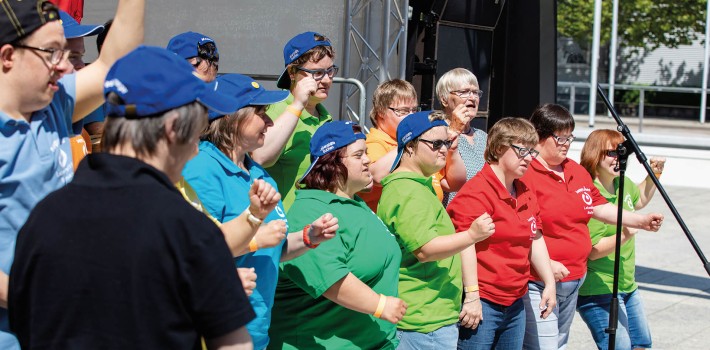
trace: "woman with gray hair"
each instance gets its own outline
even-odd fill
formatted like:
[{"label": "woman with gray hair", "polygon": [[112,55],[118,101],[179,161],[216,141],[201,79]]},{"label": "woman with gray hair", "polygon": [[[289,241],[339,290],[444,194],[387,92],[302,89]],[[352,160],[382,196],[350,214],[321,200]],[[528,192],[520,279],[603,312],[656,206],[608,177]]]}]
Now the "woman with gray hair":
[{"label": "woman with gray hair", "polygon": [[[484,152],[487,140],[487,135],[485,131],[473,127],[470,122],[476,117],[483,92],[479,88],[479,84],[475,75],[467,69],[461,68],[455,68],[442,75],[436,86],[436,94],[446,115],[446,119],[450,126],[450,131],[455,134],[459,134],[457,150],[463,160],[466,172],[466,180],[470,179],[480,171],[485,163],[484,158]],[[456,192],[446,192],[443,201],[445,207],[455,197]]]}]

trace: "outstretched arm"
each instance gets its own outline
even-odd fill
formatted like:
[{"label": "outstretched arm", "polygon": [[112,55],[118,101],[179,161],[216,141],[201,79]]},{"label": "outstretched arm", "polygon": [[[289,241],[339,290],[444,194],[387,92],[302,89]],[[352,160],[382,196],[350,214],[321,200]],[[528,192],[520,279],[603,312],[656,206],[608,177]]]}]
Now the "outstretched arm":
[{"label": "outstretched arm", "polygon": [[98,59],[76,74],[76,100],[73,117],[74,122],[82,119],[101,105],[104,101],[103,92],[103,86],[104,80],[111,66],[121,57],[125,55],[142,43],[144,39],[144,28],[145,0],[120,0],[114,21]]}]

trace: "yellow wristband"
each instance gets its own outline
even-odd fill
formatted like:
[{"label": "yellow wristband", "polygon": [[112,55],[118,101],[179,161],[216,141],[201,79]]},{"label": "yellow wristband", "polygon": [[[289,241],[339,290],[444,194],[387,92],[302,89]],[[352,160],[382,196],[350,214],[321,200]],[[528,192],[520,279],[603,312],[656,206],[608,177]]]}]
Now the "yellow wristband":
[{"label": "yellow wristband", "polygon": [[380,297],[378,305],[376,310],[373,315],[376,318],[380,318],[385,307],[386,303],[386,298],[387,298],[384,294],[380,294]]},{"label": "yellow wristband", "polygon": [[661,179],[660,178],[662,174],[663,173],[654,173],[654,175],[657,179]]},{"label": "yellow wristband", "polygon": [[288,105],[285,110],[293,114],[299,118],[301,118],[300,117],[302,113],[302,109],[300,110],[295,107]]},{"label": "yellow wristband", "polygon": [[467,286],[464,287],[464,292],[466,293],[475,292],[479,291],[479,287],[476,283],[475,285]]},{"label": "yellow wristband", "polygon": [[249,250],[250,252],[254,252],[258,250],[258,245],[256,239],[257,238],[252,238],[252,239],[249,243]]}]

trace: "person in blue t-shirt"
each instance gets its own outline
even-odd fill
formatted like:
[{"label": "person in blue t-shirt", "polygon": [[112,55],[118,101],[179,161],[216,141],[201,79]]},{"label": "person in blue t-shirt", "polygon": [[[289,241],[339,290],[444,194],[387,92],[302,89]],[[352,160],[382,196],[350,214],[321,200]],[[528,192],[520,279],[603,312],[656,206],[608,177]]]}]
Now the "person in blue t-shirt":
[{"label": "person in blue t-shirt", "polygon": [[[263,180],[278,190],[275,180],[248,154],[263,145],[265,132],[274,124],[265,112],[267,105],[283,101],[288,97],[288,91],[267,91],[251,78],[237,74],[226,74],[217,78],[217,91],[237,98],[242,102],[242,107],[235,113],[224,116],[210,111],[210,123],[200,142],[198,155],[187,163],[183,171],[184,178],[195,190],[205,209],[220,222],[227,222],[249,210],[248,194],[252,183],[257,180]],[[246,326],[257,349],[265,349],[269,342],[268,333],[280,261],[290,260],[334,236],[338,228],[337,219],[330,214],[324,214],[313,222],[309,228],[298,227],[277,245],[260,249],[258,241],[252,241],[249,252],[235,259],[236,266],[254,268],[257,276],[257,285],[249,299],[257,317]],[[253,225],[270,224],[280,221],[287,224],[283,205],[280,200],[276,208],[265,217],[248,216]]]},{"label": "person in blue t-shirt", "polygon": [[108,38],[102,53],[94,64],[75,74],[68,74],[71,69],[63,30],[56,7],[47,0],[5,0],[0,15],[0,121],[0,212],[0,349],[19,349],[18,341],[9,331],[6,307],[10,268],[12,264],[17,233],[26,220],[32,208],[49,193],[63,186],[73,178],[70,144],[71,123],[79,120],[103,103],[103,81],[111,65],[119,58],[137,46],[143,40],[145,0],[120,0],[116,16],[117,35]]}]

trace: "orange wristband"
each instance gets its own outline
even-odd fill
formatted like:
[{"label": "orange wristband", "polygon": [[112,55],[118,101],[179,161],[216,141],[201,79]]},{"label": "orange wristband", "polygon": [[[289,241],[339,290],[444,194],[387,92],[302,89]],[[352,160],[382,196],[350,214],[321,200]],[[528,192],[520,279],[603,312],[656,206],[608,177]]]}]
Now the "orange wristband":
[{"label": "orange wristband", "polygon": [[661,179],[660,178],[662,174],[663,173],[654,173],[654,175],[657,179]]},{"label": "orange wristband", "polygon": [[479,291],[479,287],[476,283],[476,285],[465,286],[464,288],[464,292],[467,293],[475,292]]},{"label": "orange wristband", "polygon": [[380,318],[385,307],[387,298],[384,294],[380,294],[380,297],[376,311],[372,315],[376,318]]},{"label": "orange wristband", "polygon": [[310,224],[304,227],[303,232],[303,241],[305,246],[312,249],[316,248],[320,245],[318,244],[312,244],[311,240],[310,239],[309,233],[311,226]]},{"label": "orange wristband", "polygon": [[254,252],[258,250],[258,245],[256,239],[257,238],[252,238],[252,239],[249,243],[249,252]]},{"label": "orange wristband", "polygon": [[290,105],[289,104],[286,108],[286,112],[287,111],[293,114],[299,118],[300,118],[301,114],[302,114],[302,110],[297,109],[297,108]]}]

